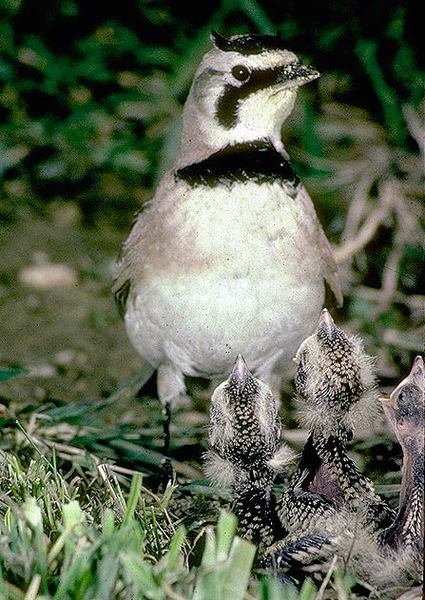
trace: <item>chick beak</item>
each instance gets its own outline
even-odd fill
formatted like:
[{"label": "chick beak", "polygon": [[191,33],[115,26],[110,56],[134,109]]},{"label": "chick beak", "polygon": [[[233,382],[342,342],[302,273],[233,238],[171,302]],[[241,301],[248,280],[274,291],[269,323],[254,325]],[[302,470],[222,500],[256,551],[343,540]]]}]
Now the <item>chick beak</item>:
[{"label": "chick beak", "polygon": [[382,395],[378,398],[381,401],[384,412],[387,418],[391,424],[394,423],[395,417],[396,404],[394,395],[392,393],[390,396],[386,395]]},{"label": "chick beak", "polygon": [[384,408],[390,408],[394,409],[396,408],[395,403],[395,398],[391,397],[394,395],[389,396],[387,395],[381,395],[379,398]]},{"label": "chick beak", "polygon": [[320,316],[317,328],[317,332],[320,330],[325,330],[328,336],[331,337],[333,333],[336,329],[336,326],[333,319],[328,310],[324,307]]},{"label": "chick beak", "polygon": [[298,63],[291,63],[284,66],[278,78],[277,83],[281,84],[284,89],[301,86],[320,77],[320,73],[312,67],[296,62]]},{"label": "chick beak", "polygon": [[243,390],[249,378],[253,377],[252,376],[242,355],[240,353],[237,357],[230,375],[230,381],[241,391]]},{"label": "chick beak", "polygon": [[396,398],[398,395],[400,390],[407,384],[412,384],[417,386],[423,392],[421,397],[425,400],[424,395],[425,397],[424,383],[425,385],[425,371],[424,360],[419,354],[415,359],[413,363],[412,368],[408,376],[402,381],[399,384],[390,396]]},{"label": "chick beak", "polygon": [[424,389],[425,379],[425,368],[424,361],[421,355],[417,355],[415,359],[410,373],[408,377],[412,379],[417,386],[421,389]]}]

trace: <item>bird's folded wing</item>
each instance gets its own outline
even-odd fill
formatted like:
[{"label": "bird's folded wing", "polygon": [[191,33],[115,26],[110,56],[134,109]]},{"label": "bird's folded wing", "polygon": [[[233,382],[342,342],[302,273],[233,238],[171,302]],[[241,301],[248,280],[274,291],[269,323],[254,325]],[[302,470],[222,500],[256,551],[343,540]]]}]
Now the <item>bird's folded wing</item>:
[{"label": "bird's folded wing", "polygon": [[131,280],[121,276],[122,275],[118,275],[113,284],[112,291],[119,314],[123,319],[125,314],[127,301],[130,292],[131,286]]},{"label": "bird's folded wing", "polygon": [[323,277],[333,293],[339,306],[343,305],[343,297],[339,278],[338,269],[331,247],[318,218],[312,201],[304,186],[300,185],[298,191],[295,201],[303,203],[305,219],[314,223],[314,237],[322,259],[323,271]]},{"label": "bird's folded wing", "polygon": [[115,267],[115,273],[114,282],[112,288],[112,292],[121,317],[124,317],[127,301],[130,294],[134,278],[137,274],[137,262],[140,262],[140,229],[139,217],[133,225],[132,231],[123,246],[121,252],[119,259]]}]

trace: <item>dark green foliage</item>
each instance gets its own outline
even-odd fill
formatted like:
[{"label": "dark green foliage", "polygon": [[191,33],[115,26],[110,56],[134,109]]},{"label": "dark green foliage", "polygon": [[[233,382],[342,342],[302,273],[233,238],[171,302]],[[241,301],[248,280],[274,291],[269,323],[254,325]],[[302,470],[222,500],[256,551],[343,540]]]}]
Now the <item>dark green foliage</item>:
[{"label": "dark green foliage", "polygon": [[[4,197],[0,205],[1,215],[11,218],[30,204],[39,207],[57,197],[78,200],[88,220],[93,221],[98,211],[108,218],[126,220],[143,199],[160,171],[168,165],[176,150],[176,134],[181,106],[200,58],[210,45],[209,34],[212,25],[225,34],[251,31],[280,33],[290,48],[307,55],[324,73],[333,71],[344,84],[336,98],[368,109],[386,124],[390,141],[401,146],[406,142],[406,133],[398,102],[418,103],[422,97],[420,73],[414,53],[416,34],[413,21],[403,4],[378,2],[366,11],[363,3],[354,2],[311,7],[306,11],[297,3],[285,4],[285,14],[277,3],[261,3],[251,0],[208,2],[192,10],[184,4],[144,0],[121,7],[70,0],[32,2],[15,0],[3,0],[0,27],[0,113],[3,124],[0,134],[0,176],[4,184]],[[310,107],[306,112],[302,144],[306,150],[321,155],[320,143],[310,125],[313,112]]]},{"label": "dark green foliage", "polygon": [[24,369],[20,368],[16,368],[4,369],[0,368],[0,382],[8,380],[23,375],[24,375],[28,372]]}]

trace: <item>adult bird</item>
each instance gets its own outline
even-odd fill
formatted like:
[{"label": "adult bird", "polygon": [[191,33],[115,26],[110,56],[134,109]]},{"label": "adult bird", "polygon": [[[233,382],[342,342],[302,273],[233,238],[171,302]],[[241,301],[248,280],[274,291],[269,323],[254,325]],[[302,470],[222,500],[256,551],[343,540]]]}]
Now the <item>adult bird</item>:
[{"label": "adult bird", "polygon": [[172,169],[163,176],[152,198],[138,217],[123,248],[113,289],[131,343],[144,360],[146,378],[156,370],[158,394],[169,420],[170,409],[185,393],[184,375],[215,379],[227,375],[236,354],[243,354],[255,374],[277,390],[285,369],[302,340],[312,332],[323,305],[326,281],[340,303],[342,299],[334,258],[309,196],[292,168],[281,140],[281,126],[293,109],[298,87],[319,77],[319,72],[306,65],[275,36],[241,35],[227,39],[213,32],[214,48],[205,54],[195,74],[184,108],[180,149]]}]

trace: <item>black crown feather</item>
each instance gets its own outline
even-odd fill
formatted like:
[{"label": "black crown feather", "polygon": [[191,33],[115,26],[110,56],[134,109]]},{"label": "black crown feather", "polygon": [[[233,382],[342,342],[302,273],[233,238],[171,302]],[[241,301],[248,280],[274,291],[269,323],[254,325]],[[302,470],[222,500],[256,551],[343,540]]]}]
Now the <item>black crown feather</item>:
[{"label": "black crown feather", "polygon": [[226,52],[234,51],[244,55],[258,54],[266,50],[285,50],[285,45],[282,39],[276,35],[269,35],[249,34],[237,36],[230,38],[226,38],[213,29],[211,32],[211,38],[215,46],[219,49]]}]

